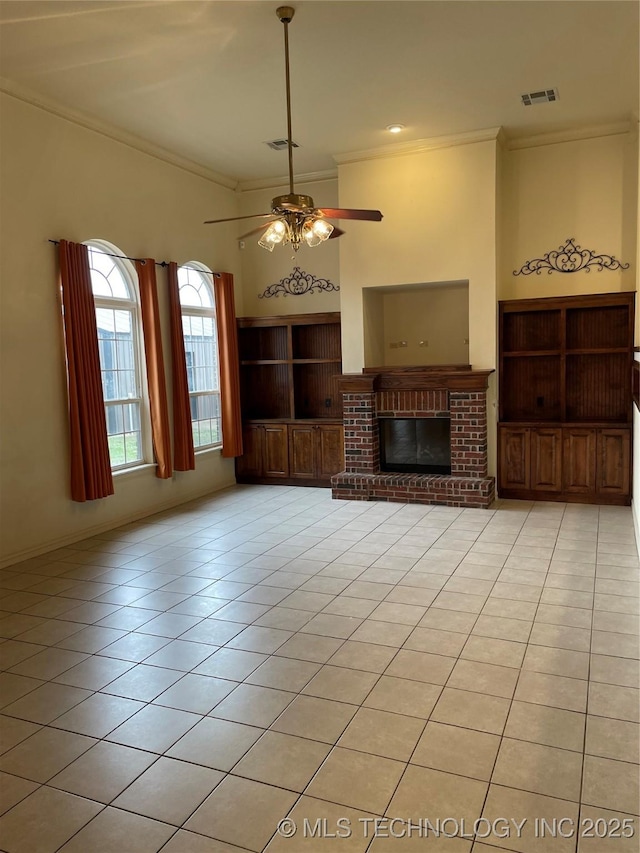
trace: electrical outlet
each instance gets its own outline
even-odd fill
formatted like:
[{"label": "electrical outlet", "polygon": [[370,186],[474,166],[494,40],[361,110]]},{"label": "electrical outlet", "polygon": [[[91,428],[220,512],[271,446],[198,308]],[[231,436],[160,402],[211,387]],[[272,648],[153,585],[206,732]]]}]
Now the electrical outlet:
[{"label": "electrical outlet", "polygon": [[419,342],[419,346],[422,347],[428,347],[429,343],[428,340],[422,340]]},{"label": "electrical outlet", "polygon": [[408,346],[408,342],[406,341],[401,341],[397,343],[400,348],[405,348]]}]

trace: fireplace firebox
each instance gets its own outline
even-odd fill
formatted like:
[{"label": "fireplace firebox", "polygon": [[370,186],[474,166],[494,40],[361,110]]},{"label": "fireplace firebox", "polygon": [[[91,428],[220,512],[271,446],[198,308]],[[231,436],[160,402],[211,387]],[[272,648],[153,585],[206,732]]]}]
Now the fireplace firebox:
[{"label": "fireplace firebox", "polygon": [[393,418],[379,418],[380,440],[380,467],[382,471],[409,473],[451,475],[450,417],[400,418]]}]

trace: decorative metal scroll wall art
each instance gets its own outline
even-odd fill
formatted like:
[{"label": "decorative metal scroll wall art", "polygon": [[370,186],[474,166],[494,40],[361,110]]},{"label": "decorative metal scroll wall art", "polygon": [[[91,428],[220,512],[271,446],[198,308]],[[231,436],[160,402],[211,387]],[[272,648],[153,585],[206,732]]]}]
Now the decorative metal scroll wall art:
[{"label": "decorative metal scroll wall art", "polygon": [[536,258],[528,261],[518,270],[513,271],[513,276],[539,274],[545,269],[549,275],[553,272],[566,273],[573,273],[585,270],[590,273],[592,266],[600,271],[607,270],[629,269],[629,264],[623,263],[613,256],[603,253],[597,254],[590,250],[583,249],[575,242],[575,238],[569,238],[564,245],[555,250],[549,252],[541,258]]},{"label": "decorative metal scroll wall art", "polygon": [[316,292],[323,292],[340,291],[340,286],[325,278],[317,278],[312,273],[308,273],[295,266],[291,274],[278,282],[268,286],[262,294],[259,294],[259,298],[266,298],[291,295],[298,296]]}]

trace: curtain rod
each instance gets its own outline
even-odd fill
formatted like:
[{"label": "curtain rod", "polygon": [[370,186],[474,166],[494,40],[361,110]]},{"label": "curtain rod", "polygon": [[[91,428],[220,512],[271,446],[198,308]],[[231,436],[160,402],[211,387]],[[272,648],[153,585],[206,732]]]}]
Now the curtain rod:
[{"label": "curtain rod", "polygon": [[[140,258],[134,258],[122,255],[106,252],[101,249],[100,252],[108,256],[128,260],[134,262],[146,263],[146,259]],[[197,271],[206,274],[210,274],[215,278],[222,276],[217,272],[210,272],[198,269]],[[169,262],[163,261],[159,262],[155,261],[155,266],[165,267],[165,268],[169,266]],[[49,239],[48,242],[58,246],[60,242],[59,240]]]}]

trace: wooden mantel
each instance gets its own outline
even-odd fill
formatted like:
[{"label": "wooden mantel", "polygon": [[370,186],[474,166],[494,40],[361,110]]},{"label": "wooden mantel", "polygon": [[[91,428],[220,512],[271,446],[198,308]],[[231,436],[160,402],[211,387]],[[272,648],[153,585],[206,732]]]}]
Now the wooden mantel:
[{"label": "wooden mantel", "polygon": [[485,391],[488,386],[488,378],[495,370],[474,370],[468,365],[440,365],[436,366],[380,367],[364,368],[361,374],[342,374],[338,379],[339,391],[343,393],[363,393],[388,390],[436,390],[465,391]]}]

